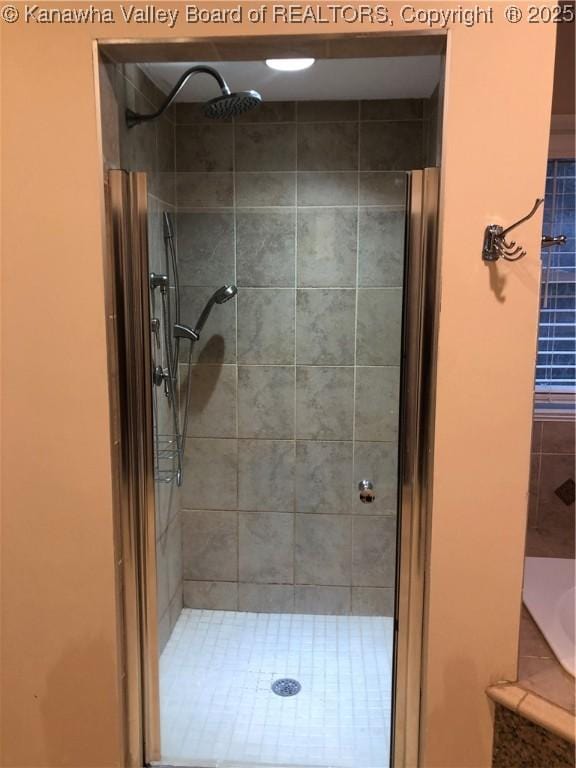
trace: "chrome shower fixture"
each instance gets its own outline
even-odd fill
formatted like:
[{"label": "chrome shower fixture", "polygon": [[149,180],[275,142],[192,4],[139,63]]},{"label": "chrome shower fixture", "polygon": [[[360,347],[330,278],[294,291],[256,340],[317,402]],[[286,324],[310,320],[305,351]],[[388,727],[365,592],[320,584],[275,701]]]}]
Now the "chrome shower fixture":
[{"label": "chrome shower fixture", "polygon": [[236,296],[237,292],[237,287],[234,285],[225,285],[218,289],[210,298],[206,304],[197,322],[194,330],[198,338],[210,314],[214,304],[223,304]]},{"label": "chrome shower fixture", "polygon": [[155,290],[156,288],[160,288],[162,292],[167,291],[169,286],[168,276],[165,274],[160,274],[151,272],[149,276],[151,290]]},{"label": "chrome shower fixture", "polygon": [[185,71],[167,97],[165,101],[157,111],[147,114],[138,113],[130,109],[126,109],[126,119],[128,127],[130,128],[142,122],[153,120],[161,116],[173,102],[180,91],[191,76],[202,73],[212,76],[216,81],[221,91],[221,95],[205,103],[204,108],[204,113],[206,117],[214,119],[227,119],[241,114],[261,104],[262,98],[258,92],[250,90],[232,93],[226,82],[217,70],[207,65],[195,65]]},{"label": "chrome shower fixture", "polygon": [[195,330],[186,325],[175,323],[173,329],[174,337],[178,339],[182,338],[194,343],[199,340],[199,333]]}]

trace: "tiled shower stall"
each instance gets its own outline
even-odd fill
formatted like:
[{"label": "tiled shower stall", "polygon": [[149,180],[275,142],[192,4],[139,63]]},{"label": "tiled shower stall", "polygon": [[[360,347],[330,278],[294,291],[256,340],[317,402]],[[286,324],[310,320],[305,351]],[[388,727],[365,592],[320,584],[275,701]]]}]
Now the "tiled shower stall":
[{"label": "tiled shower stall", "polygon": [[[209,296],[222,284],[238,284],[238,298],[214,309],[193,354],[191,407],[181,490],[168,483],[157,483],[157,552],[160,646],[165,645],[182,607],[257,612],[392,616],[394,600],[399,390],[406,181],[405,171],[435,163],[437,98],[383,101],[297,102],[264,103],[258,110],[229,122],[206,120],[197,104],[179,102],[159,120],[127,130],[123,123],[124,105],[149,112],[163,97],[138,66],[104,65],[104,142],[109,166],[148,171],[151,269],[161,270],[164,257],[162,211],[171,212],[176,225],[183,321],[192,326]],[[169,430],[170,413],[161,389],[155,391],[157,430]],[[357,482],[365,478],[374,482],[377,501],[367,506],[359,501]],[[187,366],[180,365],[180,392],[185,393]]]},{"label": "tiled shower stall", "polygon": [[[161,758],[164,765],[249,765],[389,766],[391,720],[402,317],[408,170],[437,164],[439,96],[423,99],[264,102],[258,109],[231,121],[206,121],[198,103],[176,103],[159,119],[126,129],[125,107],[149,113],[161,106],[163,95],[139,66],[102,63],[103,144],[106,167],[147,172],[149,271],[168,274],[169,290],[151,289],[152,347],[153,364],[165,369],[172,322],[163,303],[178,296],[166,238],[164,215],[168,213],[174,229],[180,281],[181,322],[193,328],[209,298],[223,285],[238,286],[235,298],[214,306],[187,365],[188,342],[182,341],[177,384],[181,419],[190,377],[189,422],[184,442],[182,486],[177,486],[173,451],[161,452],[174,435],[174,412],[163,386],[153,387],[156,485],[156,544]],[[286,677],[297,679],[298,695],[289,699],[274,694]],[[360,502],[358,483],[370,479],[376,495],[371,505]]]}]

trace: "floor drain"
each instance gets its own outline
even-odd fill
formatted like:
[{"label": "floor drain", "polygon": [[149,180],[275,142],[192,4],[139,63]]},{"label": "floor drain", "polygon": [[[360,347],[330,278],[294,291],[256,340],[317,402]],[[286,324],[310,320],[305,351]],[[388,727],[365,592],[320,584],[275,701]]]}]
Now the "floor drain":
[{"label": "floor drain", "polygon": [[293,696],[299,693],[301,689],[301,685],[298,681],[288,678],[276,680],[272,685],[271,688],[274,693],[280,696],[285,697]]}]

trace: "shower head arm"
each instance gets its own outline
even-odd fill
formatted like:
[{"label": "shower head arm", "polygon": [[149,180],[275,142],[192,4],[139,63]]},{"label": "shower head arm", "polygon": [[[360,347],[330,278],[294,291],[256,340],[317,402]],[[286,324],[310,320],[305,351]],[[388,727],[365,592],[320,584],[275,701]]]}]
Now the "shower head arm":
[{"label": "shower head arm", "polygon": [[209,74],[216,80],[222,92],[222,95],[230,95],[230,90],[227,84],[218,71],[207,65],[195,65],[184,72],[168,95],[165,101],[157,111],[147,114],[137,113],[130,109],[126,109],[126,119],[128,127],[132,127],[142,122],[153,120],[159,117],[169,108],[180,91],[192,76],[198,74]]}]

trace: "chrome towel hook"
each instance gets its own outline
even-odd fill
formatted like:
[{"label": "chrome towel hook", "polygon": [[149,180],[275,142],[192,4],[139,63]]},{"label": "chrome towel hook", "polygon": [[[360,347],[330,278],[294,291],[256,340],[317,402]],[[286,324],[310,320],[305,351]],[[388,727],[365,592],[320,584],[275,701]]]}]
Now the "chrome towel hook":
[{"label": "chrome towel hook", "polygon": [[537,198],[532,210],[526,215],[505,229],[499,225],[490,225],[485,229],[482,253],[482,257],[484,261],[491,262],[496,261],[500,258],[510,261],[516,261],[522,258],[526,255],[526,251],[512,239],[509,243],[506,239],[506,235],[521,224],[530,219],[545,200],[542,198]]}]

